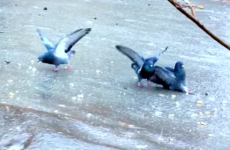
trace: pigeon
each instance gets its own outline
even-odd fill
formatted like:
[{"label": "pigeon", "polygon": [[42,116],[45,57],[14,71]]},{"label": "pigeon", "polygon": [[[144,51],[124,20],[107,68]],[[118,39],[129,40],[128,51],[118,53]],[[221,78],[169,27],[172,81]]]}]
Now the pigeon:
[{"label": "pigeon", "polygon": [[[141,81],[143,79],[147,79],[151,77],[152,76],[154,72],[154,68],[155,64],[163,53],[168,50],[168,46],[156,56],[152,57],[146,59],[133,50],[127,47],[121,45],[117,45],[115,46],[118,51],[125,55],[134,62],[131,65],[131,66],[134,70],[138,77],[138,86],[139,88],[143,88],[143,84],[142,86]],[[149,81],[148,84],[149,85],[150,85]]]},{"label": "pigeon", "polygon": [[55,65],[55,69],[52,71],[57,72],[58,72],[58,66],[62,64],[67,64],[67,69],[70,70],[69,60],[71,56],[72,56],[75,54],[75,50],[70,49],[77,43],[77,42],[91,31],[91,28],[88,28],[84,29],[79,29],[71,33],[62,39],[55,45],[43,34],[41,32],[39,29],[36,29],[37,33],[39,34],[40,38],[44,45],[47,50],[47,51],[38,57],[38,63],[40,60],[43,64],[44,63]]},{"label": "pigeon", "polygon": [[148,81],[154,82],[154,83],[162,85],[163,87],[167,89],[179,91],[184,92],[187,94],[189,94],[189,91],[186,85],[186,73],[183,66],[183,62],[179,61],[177,62],[176,63],[174,69],[170,67],[165,67],[155,66],[154,73],[154,75],[148,79],[150,80]]}]

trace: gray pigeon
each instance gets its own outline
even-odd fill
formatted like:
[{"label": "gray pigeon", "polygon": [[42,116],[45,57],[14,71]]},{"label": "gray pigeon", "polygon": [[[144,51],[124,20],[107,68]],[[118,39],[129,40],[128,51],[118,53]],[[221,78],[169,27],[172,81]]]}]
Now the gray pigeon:
[{"label": "gray pigeon", "polygon": [[44,63],[55,65],[55,69],[52,71],[57,72],[58,72],[58,66],[62,64],[67,64],[67,68],[68,70],[70,69],[69,60],[71,56],[75,54],[75,51],[71,49],[77,42],[91,31],[91,28],[88,28],[84,29],[79,29],[66,36],[66,37],[62,39],[55,45],[44,35],[43,35],[39,29],[36,30],[40,37],[40,38],[47,50],[48,51],[44,53],[38,57],[38,61],[40,61]]},{"label": "gray pigeon", "polygon": [[[136,52],[130,48],[120,45],[115,45],[116,49],[123,54],[133,61],[133,64],[132,62],[131,66],[134,70],[136,73],[138,77],[138,87],[141,88],[144,86],[141,84],[141,80],[143,79],[147,79],[151,77],[152,76],[154,72],[154,68],[155,64],[159,59],[164,52],[167,51],[168,47],[167,47],[156,56],[151,57],[146,59],[144,58]],[[149,85],[150,85],[149,81],[148,84]]]},{"label": "gray pigeon", "polygon": [[174,69],[169,67],[165,67],[155,66],[154,73],[154,75],[153,76],[149,78],[149,80],[157,84],[159,84],[163,86],[163,87],[167,89],[179,91],[184,92],[187,94],[189,94],[189,91],[186,85],[186,75],[185,71],[183,67],[183,63],[181,61],[177,61],[179,62],[176,62]]}]

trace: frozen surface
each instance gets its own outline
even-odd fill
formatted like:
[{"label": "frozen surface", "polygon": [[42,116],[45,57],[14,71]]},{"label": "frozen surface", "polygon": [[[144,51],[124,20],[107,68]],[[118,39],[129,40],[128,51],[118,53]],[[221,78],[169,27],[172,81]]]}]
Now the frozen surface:
[{"label": "frozen surface", "polygon": [[[0,143],[1,149],[13,150],[12,146],[17,146],[17,150],[25,148],[29,150],[135,150],[141,149],[152,150],[228,150],[230,146],[230,108],[229,99],[230,82],[229,77],[230,53],[207,35],[166,1],[148,0],[67,0],[0,0],[0,49],[1,53],[0,58]],[[114,49],[116,44],[121,44],[133,48],[145,57],[154,55],[169,45],[168,50],[159,61],[157,65],[169,66],[173,67],[176,61],[180,60],[184,62],[189,86],[194,95],[187,96],[182,93],[164,90],[160,87],[147,88],[140,90],[136,85],[137,80],[134,72],[130,67],[131,61]],[[42,32],[51,38],[53,42],[57,42],[60,38],[76,29],[91,27],[92,31],[73,47],[78,52],[71,60],[72,70],[67,72],[62,65],[59,73],[52,73],[53,66],[37,63],[37,58],[45,49],[36,32],[36,28],[40,28]],[[230,41],[230,3],[207,0],[195,0],[194,4],[202,5],[205,10],[197,10],[197,16],[202,23],[215,33],[226,41]],[[7,66],[4,60],[12,61]]]}]

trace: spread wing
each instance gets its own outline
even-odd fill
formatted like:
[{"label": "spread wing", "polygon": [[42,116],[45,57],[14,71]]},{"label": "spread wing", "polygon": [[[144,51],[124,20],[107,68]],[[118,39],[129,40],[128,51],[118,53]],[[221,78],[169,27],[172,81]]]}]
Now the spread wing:
[{"label": "spread wing", "polygon": [[145,61],[143,57],[138,54],[138,53],[131,49],[127,47],[119,45],[116,45],[116,49],[120,52],[125,55],[135,63],[139,66],[139,68],[143,66],[144,62]]},{"label": "spread wing", "polygon": [[158,53],[159,54],[153,57],[147,58],[146,61],[151,60],[153,63],[154,61],[154,64],[158,61],[162,54],[167,51],[168,47],[168,45],[164,50]]},{"label": "spread wing", "polygon": [[42,34],[40,30],[37,28],[36,30],[39,35],[40,38],[44,45],[48,51],[55,48],[54,44],[48,39],[46,35]]},{"label": "spread wing", "polygon": [[55,52],[58,56],[59,54],[62,55],[65,53],[68,53],[71,49],[77,42],[91,31],[91,28],[87,28],[85,29],[79,29],[75,31],[68,35],[59,42],[58,43],[56,46],[56,50]]}]

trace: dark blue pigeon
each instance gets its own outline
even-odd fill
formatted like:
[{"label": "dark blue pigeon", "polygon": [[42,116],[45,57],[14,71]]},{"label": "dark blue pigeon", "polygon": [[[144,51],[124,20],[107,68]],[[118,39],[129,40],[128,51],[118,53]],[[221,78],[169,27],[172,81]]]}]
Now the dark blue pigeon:
[{"label": "dark blue pigeon", "polygon": [[67,64],[67,69],[70,69],[69,60],[71,56],[75,54],[75,51],[71,49],[77,42],[91,31],[91,28],[88,28],[84,29],[79,29],[73,32],[62,39],[55,45],[44,35],[43,35],[39,29],[36,30],[40,37],[40,38],[47,50],[48,51],[44,53],[38,57],[38,61],[40,61],[44,63],[55,65],[55,69],[52,71],[57,72],[58,70],[58,66],[62,64]]},{"label": "dark blue pigeon", "polygon": [[143,79],[147,79],[151,77],[153,75],[154,71],[155,64],[163,53],[169,48],[167,46],[164,51],[160,52],[157,56],[151,57],[146,59],[138,54],[138,53],[131,49],[127,47],[119,45],[116,45],[116,49],[121,52],[121,53],[125,55],[133,61],[133,64],[132,62],[131,66],[134,70],[136,73],[138,77],[138,87],[142,88],[144,86],[141,84],[141,80]]},{"label": "dark blue pigeon", "polygon": [[167,89],[179,91],[184,92],[187,94],[189,94],[189,91],[186,85],[186,73],[184,69],[183,64],[181,61],[177,61],[179,62],[176,62],[174,69],[170,67],[165,67],[155,66],[154,75],[148,79],[150,80],[148,81],[154,82],[154,83],[162,85],[163,87]]}]

